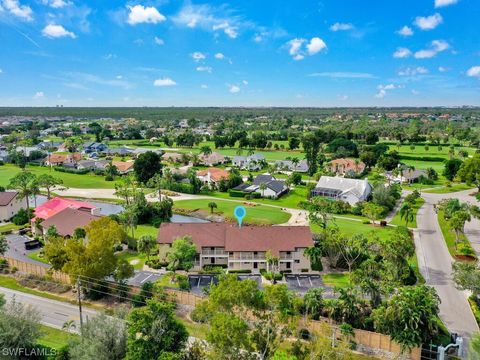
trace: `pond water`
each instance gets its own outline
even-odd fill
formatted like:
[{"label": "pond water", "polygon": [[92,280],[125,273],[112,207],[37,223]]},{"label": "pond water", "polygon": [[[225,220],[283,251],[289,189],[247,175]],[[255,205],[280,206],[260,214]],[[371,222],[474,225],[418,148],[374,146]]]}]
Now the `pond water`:
[{"label": "pond water", "polygon": [[[81,199],[81,200],[89,203],[101,209],[99,213],[105,216],[117,214],[123,211],[123,206],[119,204],[104,202],[100,201],[90,200]],[[208,223],[209,221],[189,216],[188,216],[174,214],[170,220],[174,223]],[[47,201],[47,197],[42,195],[36,196],[36,204],[37,206],[41,205]],[[33,197],[30,201],[31,206],[34,206],[35,203]]]}]

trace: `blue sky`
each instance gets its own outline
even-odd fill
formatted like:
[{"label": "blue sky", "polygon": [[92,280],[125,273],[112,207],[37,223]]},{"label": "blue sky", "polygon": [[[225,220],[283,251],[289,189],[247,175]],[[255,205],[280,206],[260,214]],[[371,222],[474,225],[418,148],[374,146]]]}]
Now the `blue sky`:
[{"label": "blue sky", "polygon": [[167,0],[152,1],[0,0],[0,106],[145,106],[436,106],[480,105],[480,0],[327,0],[203,2]]}]

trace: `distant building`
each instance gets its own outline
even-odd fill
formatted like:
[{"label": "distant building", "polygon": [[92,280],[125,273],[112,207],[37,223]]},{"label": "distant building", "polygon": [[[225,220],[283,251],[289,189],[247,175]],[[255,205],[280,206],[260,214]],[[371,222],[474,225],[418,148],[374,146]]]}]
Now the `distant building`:
[{"label": "distant building", "polygon": [[424,170],[419,170],[403,167],[398,169],[394,172],[388,171],[390,172],[385,172],[385,176],[390,182],[399,183],[412,183],[418,181],[422,177],[427,177],[427,172]]},{"label": "distant building", "polygon": [[[241,191],[246,193],[250,193],[254,192],[259,194],[263,197],[270,198],[278,198],[284,194],[288,192],[288,188],[283,180],[278,180],[269,174],[260,174],[262,175],[257,175],[252,184],[242,184],[234,188],[234,190]],[[261,184],[265,184],[266,189],[261,189]]]},{"label": "distant building", "polygon": [[119,174],[126,174],[132,172],[134,169],[134,162],[132,161],[125,161],[127,162],[121,161],[112,161],[112,165],[116,167],[118,171]]},{"label": "distant building", "polygon": [[261,154],[254,154],[250,156],[236,156],[234,157],[232,162],[233,166],[235,166],[241,169],[245,169],[253,171],[262,169],[263,168],[263,164],[265,160],[265,157]]},{"label": "distant building", "polygon": [[0,193],[0,221],[8,221],[22,208],[26,208],[26,202],[25,198],[20,197],[16,191],[5,191]]},{"label": "distant building", "polygon": [[331,161],[328,166],[328,170],[333,173],[334,173],[338,176],[353,176],[361,174],[365,169],[366,165],[362,162],[354,159],[346,158],[336,159]]},{"label": "distant building", "polygon": [[372,190],[372,188],[367,179],[354,179],[339,177],[321,176],[315,188],[311,192],[311,196],[321,196],[344,201],[354,206],[358,202],[367,200]]},{"label": "distant building", "polygon": [[56,153],[52,153],[47,156],[47,158],[46,165],[55,166],[63,165],[68,164],[75,164],[81,160],[82,160],[82,155],[79,153],[64,154]]},{"label": "distant building", "polygon": [[229,172],[223,169],[217,168],[212,167],[204,170],[197,171],[196,176],[197,174],[197,178],[201,180],[204,184],[210,186],[210,187],[215,186],[223,179],[227,180],[229,176]]},{"label": "distant building", "polygon": [[213,166],[225,163],[226,161],[226,157],[221,154],[215,152],[211,152],[213,153],[207,155],[203,154],[199,154],[199,159],[201,163],[207,166]]},{"label": "distant building", "polygon": [[279,160],[275,162],[275,164],[279,170],[285,170],[297,172],[308,172],[309,168],[308,164],[306,160],[301,160],[296,164],[294,164],[294,162],[290,160]]},{"label": "distant building", "polygon": [[46,235],[46,233],[51,226],[55,227],[59,235],[65,237],[71,237],[77,228],[83,228],[93,221],[101,218],[101,216],[95,214],[95,210],[78,209],[67,207],[45,220],[40,225],[42,235]]},{"label": "distant building", "polygon": [[304,255],[304,250],[313,246],[312,234],[308,226],[239,226],[227,223],[161,223],[157,240],[164,254],[170,247],[175,239],[185,236],[190,236],[197,249],[194,266],[194,270],[199,271],[205,266],[217,265],[225,267],[229,270],[246,270],[255,273],[259,273],[261,269],[267,269],[266,254],[269,250],[273,255],[279,257],[279,271],[290,271],[294,273],[307,272],[311,270],[310,262]]},{"label": "distant building", "polygon": [[84,149],[85,153],[90,153],[94,152],[98,153],[101,152],[105,152],[108,148],[109,147],[105,144],[97,142],[89,142],[84,145]]},{"label": "distant building", "polygon": [[182,160],[184,156],[183,154],[172,152],[165,152],[161,157],[163,161],[178,163],[182,162]]}]

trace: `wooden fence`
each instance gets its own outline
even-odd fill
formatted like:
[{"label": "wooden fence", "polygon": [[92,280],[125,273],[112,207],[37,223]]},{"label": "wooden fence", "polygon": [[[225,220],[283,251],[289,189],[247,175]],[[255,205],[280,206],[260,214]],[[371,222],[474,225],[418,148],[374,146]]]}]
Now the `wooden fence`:
[{"label": "wooden fence", "polygon": [[67,284],[71,284],[70,277],[66,274],[62,272],[56,271],[46,267],[36,264],[29,263],[12,258],[8,257],[4,257],[8,262],[10,269],[15,268],[20,272],[40,276],[40,277],[49,276],[54,280],[63,283]]},{"label": "wooden fence", "polygon": [[[356,344],[360,345],[373,350],[387,352],[397,356],[401,354],[401,347],[396,343],[387,335],[358,329],[354,329],[354,340]],[[16,267],[19,272],[37,275],[38,276],[51,276],[54,280],[71,285],[70,277],[66,274],[58,271],[54,271],[46,267],[35,264],[27,263],[13,258],[5,257],[9,264],[10,268]],[[170,288],[166,288],[165,291],[173,300],[179,304],[194,307],[206,298],[191,293]],[[318,321],[310,320],[306,322],[302,321],[299,326],[305,328],[312,332],[321,333],[323,329],[322,324],[329,323],[339,336],[341,333],[339,327],[335,325],[331,319],[325,318]],[[413,348],[408,357],[410,360],[420,360],[421,348]]]}]

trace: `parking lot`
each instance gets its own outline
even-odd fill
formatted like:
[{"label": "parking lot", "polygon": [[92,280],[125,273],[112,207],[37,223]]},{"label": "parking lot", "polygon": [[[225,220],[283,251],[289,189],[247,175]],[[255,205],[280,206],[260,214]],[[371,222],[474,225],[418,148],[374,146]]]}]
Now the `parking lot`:
[{"label": "parking lot", "polygon": [[[210,286],[214,284],[218,284],[218,275],[214,274],[201,274],[197,275],[188,275],[190,286],[190,291],[197,294],[203,294],[203,289]],[[262,280],[261,275],[243,274],[238,274],[238,278],[240,281],[247,280],[252,280],[256,282],[259,288],[261,288]]]},{"label": "parking lot", "polygon": [[325,295],[328,297],[333,295],[333,290],[325,286],[320,275],[314,274],[285,274],[285,280],[290,290],[303,294],[312,288],[321,288],[325,289]]},{"label": "parking lot", "polygon": [[152,282],[152,283],[162,276],[162,275],[163,274],[146,271],[136,270],[135,273],[134,277],[128,279],[128,284],[130,285],[137,286],[141,287],[144,283],[148,282]]}]

